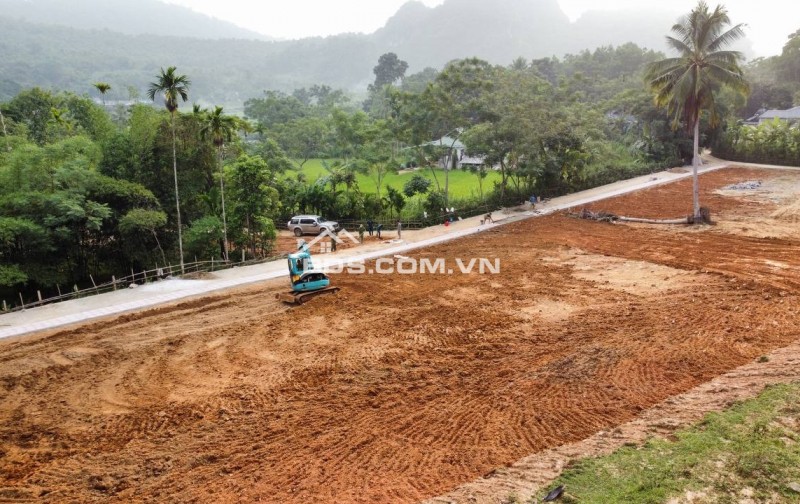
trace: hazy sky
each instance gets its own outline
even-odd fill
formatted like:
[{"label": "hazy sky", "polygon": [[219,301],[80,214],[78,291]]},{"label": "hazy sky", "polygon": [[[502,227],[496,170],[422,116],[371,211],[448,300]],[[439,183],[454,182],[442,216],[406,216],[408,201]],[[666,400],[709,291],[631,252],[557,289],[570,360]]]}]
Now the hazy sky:
[{"label": "hazy sky", "polygon": [[[407,0],[264,0],[257,2],[250,0],[166,0],[270,36],[291,39],[318,35],[323,36],[347,32],[357,32],[370,33],[381,27]],[[758,55],[767,56],[779,53],[789,34],[800,28],[800,3],[796,0],[709,0],[711,7],[722,2],[728,9],[733,23],[746,23],[748,37],[752,40],[754,52]],[[677,15],[689,12],[697,4],[696,0],[558,0],[565,13],[573,20],[586,10],[653,9],[663,10],[668,9]],[[425,5],[434,6],[441,4],[444,0],[421,0]],[[538,0],[519,0],[534,2]]]}]

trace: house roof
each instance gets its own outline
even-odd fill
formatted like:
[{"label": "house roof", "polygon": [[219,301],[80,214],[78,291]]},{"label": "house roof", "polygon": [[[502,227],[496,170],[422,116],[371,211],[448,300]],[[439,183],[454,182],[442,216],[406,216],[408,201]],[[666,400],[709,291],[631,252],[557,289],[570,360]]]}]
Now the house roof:
[{"label": "house roof", "polygon": [[449,148],[451,147],[458,150],[465,149],[465,145],[457,139],[454,139],[448,136],[444,136],[439,139],[434,140],[423,145],[441,146]]},{"label": "house roof", "polygon": [[760,120],[765,120],[777,118],[780,119],[800,119],[800,106],[792,108],[786,110],[782,110],[776,109],[768,110],[758,116]]}]

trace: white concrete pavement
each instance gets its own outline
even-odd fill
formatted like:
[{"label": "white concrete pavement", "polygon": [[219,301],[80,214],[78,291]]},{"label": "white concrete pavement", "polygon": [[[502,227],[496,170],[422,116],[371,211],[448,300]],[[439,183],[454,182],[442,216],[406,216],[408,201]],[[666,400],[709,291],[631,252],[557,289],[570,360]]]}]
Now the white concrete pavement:
[{"label": "white concrete pavement", "polygon": [[[286,264],[283,259],[272,262],[233,268],[214,272],[215,279],[197,280],[172,279],[147,284],[135,289],[123,289],[113,292],[52,304],[0,315],[0,339],[31,333],[89,320],[137,310],[234,287],[286,277]],[[442,229],[442,234],[414,241],[412,237],[407,241],[346,249],[338,253],[325,256],[325,264],[342,266],[348,263],[363,262],[382,257],[395,255],[475,234],[499,225],[547,214],[690,177],[692,171],[682,172],[672,170],[639,177],[556,198],[537,206],[536,210],[511,214],[494,224],[480,224],[477,217],[456,223],[449,229]],[[731,166],[742,166],[747,164],[713,160],[700,169],[701,174]],[[758,165],[749,165],[754,167],[783,169],[787,168]],[[405,236],[414,235],[406,231]]]}]

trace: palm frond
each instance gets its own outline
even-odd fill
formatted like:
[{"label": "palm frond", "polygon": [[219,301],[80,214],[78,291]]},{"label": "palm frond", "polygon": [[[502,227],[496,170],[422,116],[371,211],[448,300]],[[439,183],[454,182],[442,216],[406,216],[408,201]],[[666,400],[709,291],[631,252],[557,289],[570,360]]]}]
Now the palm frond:
[{"label": "palm frond", "polygon": [[678,22],[671,27],[671,31],[676,34],[683,43],[687,45],[691,42],[692,38],[691,28],[689,19],[686,15],[685,17],[681,18]]},{"label": "palm frond", "polygon": [[705,60],[709,64],[714,64],[734,68],[738,68],[739,63],[743,58],[742,52],[734,51],[716,51],[708,55]]},{"label": "palm frond", "polygon": [[670,58],[650,63],[647,67],[646,66],[644,75],[646,81],[651,82],[662,80],[662,77],[668,74],[672,73],[685,67],[685,58]]},{"label": "palm frond", "polygon": [[708,44],[707,48],[709,52],[717,51],[721,48],[729,45],[732,43],[744,38],[745,34],[744,29],[745,24],[739,24],[717,36]]},{"label": "palm frond", "polygon": [[693,51],[689,45],[687,45],[686,41],[677,39],[671,36],[666,36],[667,45],[676,50],[683,55],[687,55],[692,54]]},{"label": "palm frond", "polygon": [[742,75],[741,71],[738,71],[715,65],[711,65],[706,68],[706,70],[711,78],[711,80],[721,85],[727,86],[736,91],[745,93],[749,91],[749,85]]}]

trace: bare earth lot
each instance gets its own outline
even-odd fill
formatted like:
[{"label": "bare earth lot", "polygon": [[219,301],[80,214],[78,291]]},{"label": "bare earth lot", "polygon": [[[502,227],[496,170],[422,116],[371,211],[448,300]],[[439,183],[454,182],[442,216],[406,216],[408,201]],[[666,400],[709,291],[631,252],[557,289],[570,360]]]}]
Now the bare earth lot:
[{"label": "bare earth lot", "polygon": [[[512,224],[412,254],[417,257],[501,258],[500,275],[336,275],[341,294],[289,310],[273,301],[273,294],[287,286],[279,281],[62,330],[0,342],[0,500],[219,502],[414,502],[441,494],[529,455],[618,426],[664,400],[800,338],[800,224],[790,216],[769,217],[797,200],[800,172],[729,169],[702,176],[703,200],[720,224],[701,228],[606,224],[555,215]],[[675,218],[689,212],[691,180],[687,180],[595,204],[594,208],[632,216]],[[721,190],[732,183],[761,180],[759,190]]]}]

